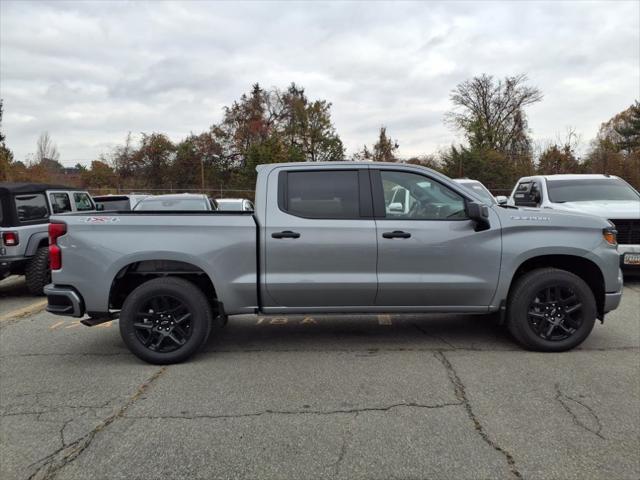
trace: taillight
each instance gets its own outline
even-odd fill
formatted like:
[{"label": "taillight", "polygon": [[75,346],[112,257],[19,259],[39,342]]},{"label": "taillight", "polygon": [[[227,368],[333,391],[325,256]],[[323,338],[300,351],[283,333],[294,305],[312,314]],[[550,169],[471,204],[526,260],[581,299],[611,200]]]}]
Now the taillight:
[{"label": "taillight", "polygon": [[61,250],[57,243],[58,238],[66,233],[67,227],[65,223],[50,223],[48,228],[49,238],[49,258],[50,268],[53,270],[59,270],[62,266]]},{"label": "taillight", "polygon": [[15,246],[19,244],[19,237],[17,232],[3,232],[2,235],[2,240],[5,246]]}]

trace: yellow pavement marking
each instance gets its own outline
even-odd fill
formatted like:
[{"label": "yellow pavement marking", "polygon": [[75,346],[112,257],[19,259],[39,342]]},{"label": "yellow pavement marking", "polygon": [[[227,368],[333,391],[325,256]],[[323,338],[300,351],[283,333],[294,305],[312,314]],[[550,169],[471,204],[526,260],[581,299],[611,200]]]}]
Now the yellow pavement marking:
[{"label": "yellow pavement marking", "polygon": [[71,324],[65,327],[67,329],[71,328],[78,327],[81,325],[80,320],[74,320],[76,321],[72,321]]},{"label": "yellow pavement marking", "polygon": [[312,323],[313,324],[317,324],[317,322],[313,317],[307,316],[299,323],[304,324],[308,324]]},{"label": "yellow pavement marking", "polygon": [[276,318],[272,318],[269,323],[273,325],[277,325],[286,324],[288,323],[288,319],[285,317],[274,317]]},{"label": "yellow pavement marking", "polygon": [[97,327],[102,328],[107,328],[112,326],[113,321],[110,321],[96,325]]},{"label": "yellow pavement marking", "polygon": [[47,304],[47,299],[43,300],[40,300],[25,307],[20,308],[9,312],[0,316],[0,322],[14,319],[30,315],[37,313],[41,311],[45,308]]},{"label": "yellow pavement marking", "polygon": [[52,330],[57,328],[65,323],[64,319],[63,321],[58,322],[53,325],[50,326],[49,329]]},{"label": "yellow pavement marking", "polygon": [[378,320],[378,323],[381,325],[392,325],[391,315],[379,315],[377,316]]}]

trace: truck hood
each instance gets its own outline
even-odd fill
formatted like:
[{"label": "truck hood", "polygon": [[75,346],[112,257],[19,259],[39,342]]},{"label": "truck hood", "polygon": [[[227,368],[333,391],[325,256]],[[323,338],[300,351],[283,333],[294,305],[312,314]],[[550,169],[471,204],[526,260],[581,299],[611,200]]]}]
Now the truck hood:
[{"label": "truck hood", "polygon": [[550,228],[557,229],[586,228],[601,229],[610,226],[609,221],[601,216],[575,210],[557,210],[546,208],[520,207],[516,209],[496,206],[492,209],[499,215],[503,227],[515,226],[532,228]]},{"label": "truck hood", "polygon": [[640,219],[640,200],[638,201],[587,201],[559,203],[554,203],[551,208],[555,210],[562,210],[599,216],[608,219],[612,218],[617,219]]}]

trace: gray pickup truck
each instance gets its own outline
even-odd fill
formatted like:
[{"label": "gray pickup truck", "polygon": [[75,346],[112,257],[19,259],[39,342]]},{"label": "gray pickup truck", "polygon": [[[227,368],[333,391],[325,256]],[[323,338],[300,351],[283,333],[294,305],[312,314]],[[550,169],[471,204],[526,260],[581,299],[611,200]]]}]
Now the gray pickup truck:
[{"label": "gray pickup truck", "polygon": [[[330,162],[261,165],[258,169],[255,212],[191,212],[143,211],[53,216],[50,229],[53,282],[45,288],[49,312],[77,317],[89,316],[82,321],[89,326],[118,316],[122,339],[134,354],[151,363],[174,363],[190,357],[206,342],[213,326],[225,324],[228,315],[240,314],[452,312],[474,314],[497,312],[517,341],[527,348],[543,351],[563,351],[579,345],[590,333],[596,321],[619,305],[623,288],[613,224],[595,216],[484,204],[474,193],[441,174],[418,166],[390,163]],[[407,205],[389,205],[398,187],[410,192],[399,200]]]}]

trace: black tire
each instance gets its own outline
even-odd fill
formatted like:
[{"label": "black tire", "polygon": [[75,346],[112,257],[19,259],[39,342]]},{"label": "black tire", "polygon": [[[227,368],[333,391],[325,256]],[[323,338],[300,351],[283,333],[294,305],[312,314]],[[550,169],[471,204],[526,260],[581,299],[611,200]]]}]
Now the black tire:
[{"label": "black tire", "polygon": [[524,347],[531,350],[549,352],[557,352],[569,350],[581,344],[592,331],[597,315],[597,305],[592,290],[580,277],[568,271],[551,268],[540,268],[527,273],[518,279],[510,294],[507,308],[508,328],[512,336]]},{"label": "black tire", "polygon": [[[212,310],[207,298],[199,288],[189,281],[174,277],[162,277],[145,282],[134,290],[126,299],[120,313],[119,328],[123,340],[132,353],[147,362],[155,364],[170,364],[184,361],[196,353],[208,339],[212,326]],[[146,308],[150,305],[159,305],[156,309]],[[186,321],[179,320],[189,313]],[[180,345],[175,339],[185,342]],[[174,307],[180,303],[183,307]]]},{"label": "black tire", "polygon": [[51,280],[51,275],[49,267],[49,257],[48,246],[44,247],[39,247],[34,255],[27,263],[25,269],[25,278],[27,287],[30,293],[34,295],[44,295],[43,289]]}]

